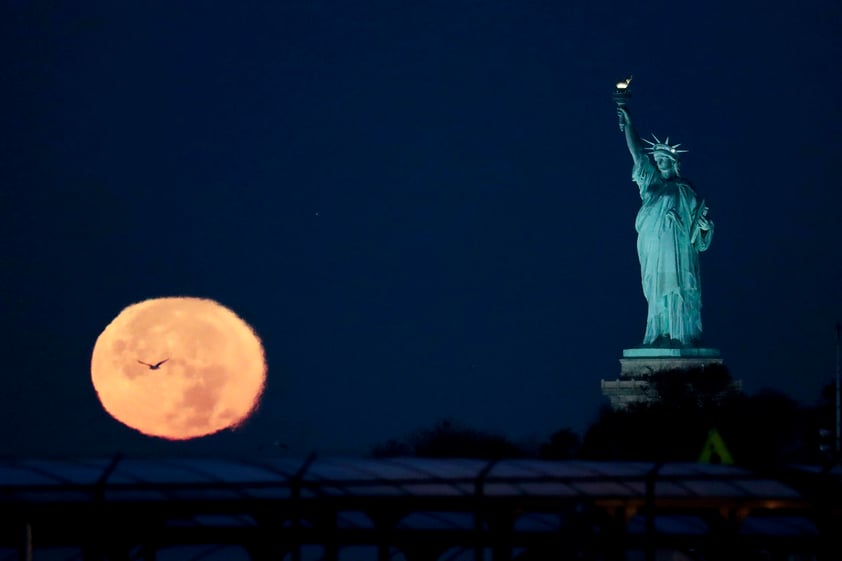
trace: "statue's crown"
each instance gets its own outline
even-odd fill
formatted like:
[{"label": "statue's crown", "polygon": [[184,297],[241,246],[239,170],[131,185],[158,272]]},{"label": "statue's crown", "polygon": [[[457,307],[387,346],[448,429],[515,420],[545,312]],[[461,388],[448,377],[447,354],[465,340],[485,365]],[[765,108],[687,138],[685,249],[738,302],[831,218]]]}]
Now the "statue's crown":
[{"label": "statue's crown", "polygon": [[664,142],[662,142],[653,134],[654,142],[644,139],[650,146],[646,148],[648,152],[653,155],[658,154],[663,154],[677,161],[679,158],[679,154],[688,152],[688,150],[679,150],[678,148],[681,144],[670,145],[668,136]]}]

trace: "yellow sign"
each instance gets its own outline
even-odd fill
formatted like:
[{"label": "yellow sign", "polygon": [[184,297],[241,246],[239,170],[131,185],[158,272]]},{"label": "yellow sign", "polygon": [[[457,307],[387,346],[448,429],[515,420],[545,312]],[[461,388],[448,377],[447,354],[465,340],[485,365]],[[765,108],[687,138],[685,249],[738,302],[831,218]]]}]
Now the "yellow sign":
[{"label": "yellow sign", "polygon": [[734,465],[734,460],[717,429],[713,428],[709,432],[703,449],[698,461],[701,463],[708,463],[728,465]]}]

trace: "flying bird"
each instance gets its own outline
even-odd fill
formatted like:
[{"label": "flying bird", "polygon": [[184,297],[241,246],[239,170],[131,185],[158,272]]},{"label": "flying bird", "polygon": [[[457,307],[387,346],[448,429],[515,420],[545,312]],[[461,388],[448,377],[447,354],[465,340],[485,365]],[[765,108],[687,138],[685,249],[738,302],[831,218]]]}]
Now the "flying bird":
[{"label": "flying bird", "polygon": [[168,361],[170,359],[168,358],[165,359],[160,361],[154,364],[147,363],[143,361],[139,360],[136,361],[139,363],[148,366],[150,370],[156,370],[160,369],[161,365]]}]

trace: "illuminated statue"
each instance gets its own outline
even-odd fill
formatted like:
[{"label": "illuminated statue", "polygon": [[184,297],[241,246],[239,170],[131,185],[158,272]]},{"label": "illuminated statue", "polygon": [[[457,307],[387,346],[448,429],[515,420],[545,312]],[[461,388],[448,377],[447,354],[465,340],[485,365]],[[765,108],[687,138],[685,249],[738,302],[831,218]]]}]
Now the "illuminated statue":
[{"label": "illuminated statue", "polygon": [[646,147],[635,130],[627,105],[629,79],[619,84],[615,98],[622,131],[634,161],[632,180],[638,185],[642,202],[635,224],[638,235],[637,246],[641,269],[642,288],[648,304],[647,322],[643,345],[649,347],[698,347],[702,334],[699,253],[709,248],[713,232],[713,223],[707,216],[708,209],[704,200],[700,200],[689,182],[680,175],[679,154],[686,151],[657,138]]}]

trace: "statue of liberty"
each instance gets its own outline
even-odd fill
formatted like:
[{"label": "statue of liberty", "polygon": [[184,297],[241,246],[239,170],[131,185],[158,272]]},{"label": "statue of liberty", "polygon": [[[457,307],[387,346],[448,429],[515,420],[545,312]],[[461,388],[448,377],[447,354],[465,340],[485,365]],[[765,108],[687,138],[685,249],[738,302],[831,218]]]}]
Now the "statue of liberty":
[{"label": "statue of liberty", "polygon": [[670,145],[668,136],[663,143],[656,137],[645,146],[636,131],[626,104],[628,94],[622,95],[620,82],[616,97],[620,124],[633,160],[632,180],[638,185],[642,203],[635,222],[643,292],[648,304],[647,321],[643,347],[670,348],[700,347],[702,333],[699,253],[709,248],[713,232],[713,223],[707,216],[708,206],[698,197],[691,184],[680,173],[680,154],[687,151],[678,149],[679,144]]}]

